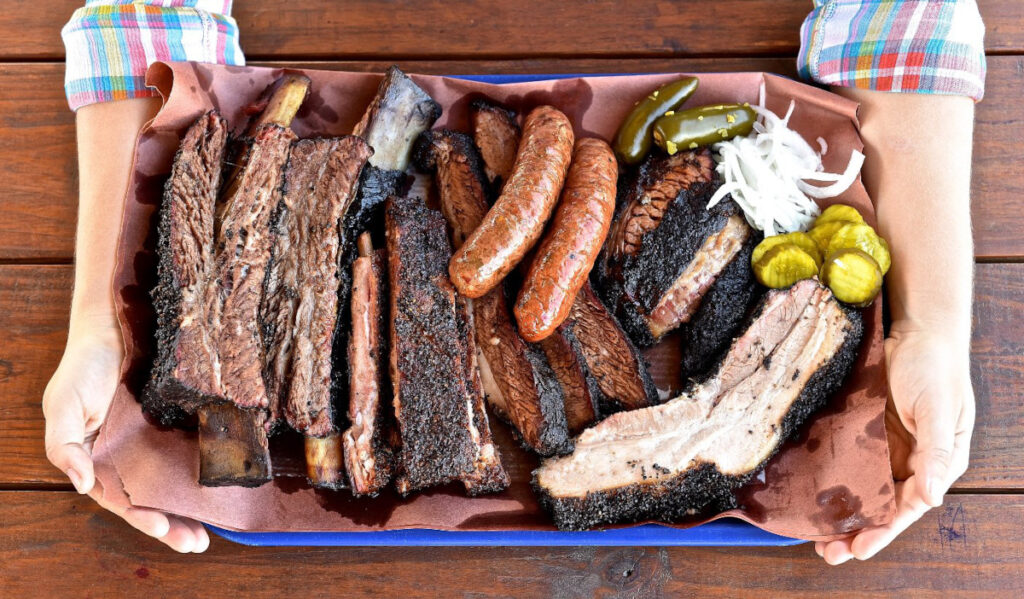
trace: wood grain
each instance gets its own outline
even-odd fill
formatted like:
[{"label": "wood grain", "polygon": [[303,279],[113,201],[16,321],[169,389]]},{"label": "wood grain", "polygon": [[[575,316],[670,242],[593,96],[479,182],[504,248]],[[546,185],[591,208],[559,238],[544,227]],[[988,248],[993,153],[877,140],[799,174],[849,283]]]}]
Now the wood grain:
[{"label": "wood grain", "polygon": [[[460,2],[425,2],[414,0],[351,0],[342,4],[326,0],[281,3],[274,0],[247,0],[234,3],[233,15],[238,22],[242,47],[250,60],[281,58],[422,58],[581,57],[588,56],[676,57],[720,55],[796,54],[799,44],[799,26],[812,7],[807,0],[776,0],[768,3],[742,0],[693,1],[623,0],[503,2],[496,0],[467,0]],[[6,33],[0,42],[0,59],[61,59],[65,50],[57,32],[83,0],[8,0],[0,17],[0,29]],[[987,27],[985,45],[989,52],[1024,51],[1024,8],[1018,0],[982,0],[978,3]]]},{"label": "wood grain", "polygon": [[[0,204],[0,260],[70,260],[73,250],[76,199],[74,121],[61,92],[62,64],[0,65],[0,179],[5,185],[5,198]],[[973,207],[976,255],[983,258],[1024,256],[1024,214],[1018,200],[1024,196],[1024,169],[1013,167],[1024,162],[1024,105],[1018,100],[1024,85],[1024,57],[992,57],[989,61],[988,90],[986,99],[978,105],[973,182]],[[528,73],[652,72],[678,70],[695,72],[761,70],[794,75],[794,62],[791,58],[725,59],[677,60],[560,60],[452,61],[442,62],[402,61],[408,71],[441,74]],[[389,63],[385,61],[307,63],[299,63],[314,68],[343,70],[382,71]]]},{"label": "wood grain", "polygon": [[[5,331],[5,341],[0,347],[0,456],[0,485],[61,484],[66,482],[62,474],[47,463],[43,449],[43,422],[39,404],[45,385],[60,359],[64,340],[72,270],[68,266],[0,265],[0,331]],[[973,446],[971,468],[956,485],[961,488],[1024,488],[1024,411],[1019,389],[1024,388],[1024,264],[980,264],[977,268],[975,326],[972,359],[978,414]]]},{"label": "wood grain", "polygon": [[9,597],[36,596],[42,583],[47,597],[207,597],[211,596],[288,597],[369,596],[427,598],[443,596],[587,598],[592,597],[721,597],[758,596],[815,597],[838,591],[842,597],[887,597],[896,592],[911,597],[980,596],[1019,596],[1024,590],[1024,557],[1019,544],[1024,532],[1024,495],[951,495],[944,506],[931,511],[874,559],[831,568],[815,555],[811,544],[777,548],[606,548],[586,547],[564,548],[295,548],[245,547],[214,537],[209,551],[201,556],[177,554],[145,537],[86,498],[67,492],[0,491],[0,592]]}]

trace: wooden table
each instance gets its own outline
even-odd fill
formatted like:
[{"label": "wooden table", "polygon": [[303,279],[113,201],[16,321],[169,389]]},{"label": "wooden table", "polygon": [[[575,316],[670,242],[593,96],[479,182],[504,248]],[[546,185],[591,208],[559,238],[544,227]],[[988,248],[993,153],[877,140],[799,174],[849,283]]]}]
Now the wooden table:
[{"label": "wooden table", "polygon": [[[1024,595],[1024,207],[1024,3],[1019,0],[979,0],[988,30],[988,91],[977,112],[973,206],[977,270],[972,369],[979,408],[970,469],[945,500],[874,560],[831,569],[806,545],[787,548],[524,548],[412,549],[246,548],[215,538],[206,555],[176,555],[73,492],[65,477],[47,462],[43,449],[42,390],[59,360],[66,335],[76,204],[74,120],[65,103],[60,25],[81,0],[21,0],[5,4],[0,20],[0,332],[0,597],[107,597],[127,595],[155,597],[385,595],[420,596],[528,596],[532,597],[814,595],[821,593],[877,595],[896,590],[922,596],[942,596],[946,593]],[[799,25],[810,6],[809,0],[754,0],[607,2],[414,2],[242,0],[234,10],[250,64],[302,64],[319,68],[379,71],[394,61],[408,71],[440,74],[766,70],[793,75]]]}]

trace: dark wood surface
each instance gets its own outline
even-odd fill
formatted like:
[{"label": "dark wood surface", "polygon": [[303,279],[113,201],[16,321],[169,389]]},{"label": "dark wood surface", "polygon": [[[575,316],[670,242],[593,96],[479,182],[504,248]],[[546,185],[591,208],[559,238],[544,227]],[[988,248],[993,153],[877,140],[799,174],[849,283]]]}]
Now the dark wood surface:
[{"label": "dark wood surface", "polygon": [[177,556],[153,540],[144,538],[87,499],[66,492],[7,492],[0,509],[2,570],[9,597],[172,597],[176,598],[243,597],[456,597],[605,598],[690,597],[713,598],[758,597],[883,597],[895,595],[917,597],[983,596],[1020,597],[1024,590],[1024,557],[1019,540],[1024,536],[1024,499],[1017,495],[959,495],[949,497],[944,506],[928,513],[885,551],[869,561],[828,569],[807,545],[779,548],[404,548],[245,548],[215,537],[208,552],[200,556]]},{"label": "dark wood surface", "polygon": [[[916,597],[1024,595],[1024,322],[1024,65],[1024,1],[978,0],[987,27],[988,75],[986,100],[978,106],[973,177],[973,223],[978,263],[971,366],[979,408],[970,468],[948,497],[945,506],[931,512],[874,560],[829,570],[807,545],[785,548],[522,548],[414,549],[246,548],[217,538],[204,556],[178,556],[72,492],[63,475],[46,462],[42,445],[41,394],[62,353],[71,287],[76,195],[74,116],[67,110],[62,88],[63,52],[58,28],[82,0],[14,0],[0,14],[0,332],[0,597],[411,596],[533,597],[764,596],[886,596],[896,591]],[[304,65],[316,68],[379,71],[395,60],[409,71],[443,74],[766,70],[793,75],[798,26],[809,8],[809,0],[519,2],[305,1],[239,0],[234,11],[252,64]]]}]

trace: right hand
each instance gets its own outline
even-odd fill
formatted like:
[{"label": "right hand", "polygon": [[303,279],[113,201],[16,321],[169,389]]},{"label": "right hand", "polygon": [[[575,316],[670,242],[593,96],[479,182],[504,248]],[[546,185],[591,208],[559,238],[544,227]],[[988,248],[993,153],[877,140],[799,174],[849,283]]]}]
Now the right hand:
[{"label": "right hand", "polygon": [[102,486],[96,479],[91,455],[94,442],[110,408],[118,383],[120,366],[123,356],[121,333],[112,318],[104,318],[102,323],[80,324],[72,327],[61,362],[45,389],[42,404],[46,424],[45,441],[47,458],[59,469],[66,474],[79,493],[87,494],[103,507],[121,517],[133,527],[183,553],[205,551],[209,545],[209,537],[202,524],[193,520],[146,508],[119,506],[104,499]]}]

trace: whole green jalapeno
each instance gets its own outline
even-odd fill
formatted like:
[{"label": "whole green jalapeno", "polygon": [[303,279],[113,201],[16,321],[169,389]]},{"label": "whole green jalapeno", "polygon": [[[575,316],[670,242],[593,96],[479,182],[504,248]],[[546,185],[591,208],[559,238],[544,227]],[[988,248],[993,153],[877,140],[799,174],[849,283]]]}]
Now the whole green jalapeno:
[{"label": "whole green jalapeno", "polygon": [[671,155],[680,150],[688,150],[751,133],[757,114],[746,104],[719,104],[692,108],[661,117],[655,121],[653,129],[654,143]]},{"label": "whole green jalapeno", "polygon": [[613,148],[620,161],[627,164],[635,164],[641,161],[650,150],[652,139],[651,131],[655,120],[667,113],[671,114],[673,110],[683,104],[698,88],[698,79],[694,77],[685,77],[666,84],[639,101],[624,120],[617,133]]}]

